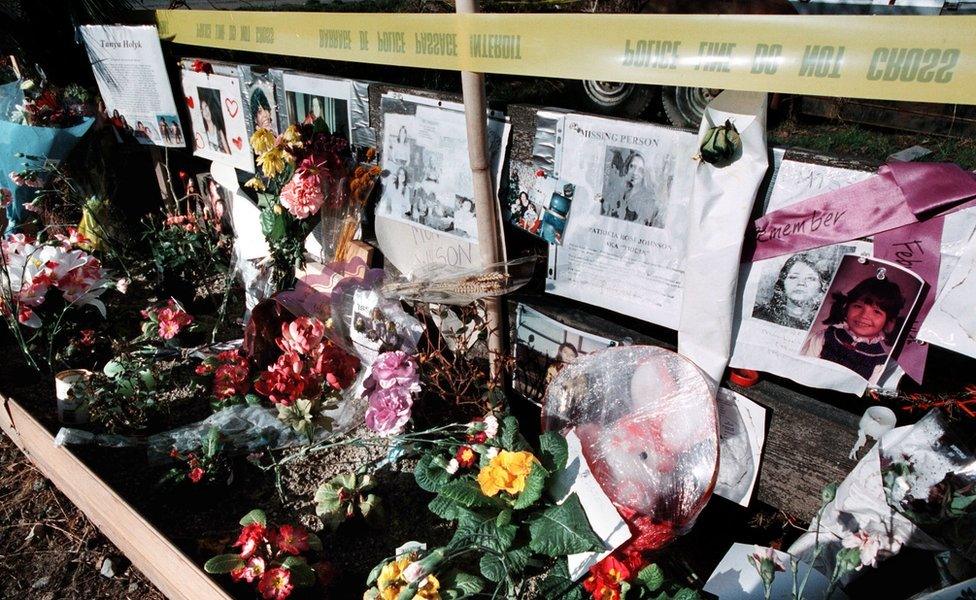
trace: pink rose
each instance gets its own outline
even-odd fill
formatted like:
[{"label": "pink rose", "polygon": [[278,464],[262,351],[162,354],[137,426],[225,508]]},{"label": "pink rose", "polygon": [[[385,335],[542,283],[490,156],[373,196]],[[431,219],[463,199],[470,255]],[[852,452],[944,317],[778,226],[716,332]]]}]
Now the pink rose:
[{"label": "pink rose", "polygon": [[291,322],[282,324],[282,333],[278,343],[279,347],[284,351],[293,351],[306,356],[319,349],[324,336],[324,325],[319,319],[302,316]]},{"label": "pink rose", "polygon": [[417,363],[411,355],[401,351],[393,351],[380,354],[373,363],[369,380],[365,383],[366,389],[372,389],[377,385],[381,388],[385,389],[393,387],[400,387],[405,388],[409,391],[419,391],[419,377]]},{"label": "pink rose", "polygon": [[317,174],[299,170],[293,177],[282,189],[279,200],[282,206],[298,219],[305,219],[316,213],[324,203],[324,197],[321,187],[321,181]]},{"label": "pink rose", "polygon": [[394,387],[387,389],[380,389],[369,396],[369,405],[366,412],[365,419],[366,425],[373,431],[382,436],[400,434],[411,417],[412,403],[410,392],[402,388]]}]

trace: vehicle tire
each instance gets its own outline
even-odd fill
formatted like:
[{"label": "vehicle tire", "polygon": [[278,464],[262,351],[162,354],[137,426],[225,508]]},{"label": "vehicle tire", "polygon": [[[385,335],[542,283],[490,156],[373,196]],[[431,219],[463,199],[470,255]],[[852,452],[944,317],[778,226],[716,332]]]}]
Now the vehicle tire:
[{"label": "vehicle tire", "polygon": [[671,86],[661,86],[661,104],[668,122],[676,127],[697,128],[701,121],[706,106],[721,90],[708,88]]},{"label": "vehicle tire", "polygon": [[586,112],[591,112],[607,115],[634,119],[642,117],[654,101],[657,95],[657,89],[653,86],[605,81],[586,80],[578,82],[581,108]]}]

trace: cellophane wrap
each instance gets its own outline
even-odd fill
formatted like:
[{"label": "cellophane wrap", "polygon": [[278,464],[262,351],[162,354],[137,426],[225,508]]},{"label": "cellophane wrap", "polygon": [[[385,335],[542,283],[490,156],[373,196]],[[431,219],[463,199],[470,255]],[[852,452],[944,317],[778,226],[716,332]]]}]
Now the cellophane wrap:
[{"label": "cellophane wrap", "polygon": [[543,427],[548,430],[564,430],[573,426],[581,441],[583,453],[595,477],[632,529],[635,549],[648,550],[661,547],[689,529],[709,499],[715,484],[718,468],[718,420],[712,385],[703,372],[687,359],[669,350],[646,345],[610,348],[581,357],[557,373],[547,390],[543,412]]}]

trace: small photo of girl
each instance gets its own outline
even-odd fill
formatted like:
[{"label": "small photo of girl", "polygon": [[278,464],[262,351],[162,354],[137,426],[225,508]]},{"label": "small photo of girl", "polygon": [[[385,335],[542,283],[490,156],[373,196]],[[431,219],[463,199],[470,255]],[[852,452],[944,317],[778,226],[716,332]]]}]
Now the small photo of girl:
[{"label": "small photo of girl", "polygon": [[834,362],[855,372],[870,383],[877,383],[891,355],[906,329],[907,319],[912,314],[923,287],[923,281],[917,275],[893,263],[848,254],[844,256],[827,291],[826,297],[814,321],[800,354]]},{"label": "small photo of girl", "polygon": [[198,87],[198,95],[200,102],[200,111],[204,129],[203,136],[206,144],[211,150],[230,155],[230,146],[228,141],[224,119],[222,112],[221,95],[219,89]]}]

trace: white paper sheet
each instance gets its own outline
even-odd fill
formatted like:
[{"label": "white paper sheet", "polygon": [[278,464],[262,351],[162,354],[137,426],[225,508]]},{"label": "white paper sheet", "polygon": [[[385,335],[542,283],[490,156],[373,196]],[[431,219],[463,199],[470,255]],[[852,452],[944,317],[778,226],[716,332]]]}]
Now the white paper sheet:
[{"label": "white paper sheet", "polygon": [[157,28],[153,26],[86,25],[78,28],[85,44],[99,90],[111,121],[121,135],[132,134],[139,143],[171,147],[185,147],[186,140],[178,114],[163,57]]},{"label": "white paper sheet", "polygon": [[927,318],[922,325],[918,335],[919,339],[971,357],[976,358],[976,312],[973,308],[976,293],[976,240],[972,240],[950,274]]},{"label": "white paper sheet", "polygon": [[550,246],[546,291],[608,309],[671,328],[678,328],[688,223],[688,207],[695,164],[696,138],[693,134],[657,125],[578,115],[566,115],[563,121],[561,146],[557,150],[557,178],[575,185],[571,214],[560,246]]},{"label": "white paper sheet", "polygon": [[559,504],[573,493],[577,494],[592,529],[605,545],[604,551],[572,554],[567,556],[570,578],[576,580],[583,576],[591,566],[597,563],[631,538],[630,530],[592,474],[582,453],[581,443],[574,430],[570,430],[566,435],[569,454],[566,469],[552,482],[550,490]]},{"label": "white paper sheet", "polygon": [[718,478],[714,491],[715,494],[748,508],[758,477],[763,446],[765,441],[765,408],[732,390],[720,387],[717,397],[719,420],[720,448],[720,462]]}]

